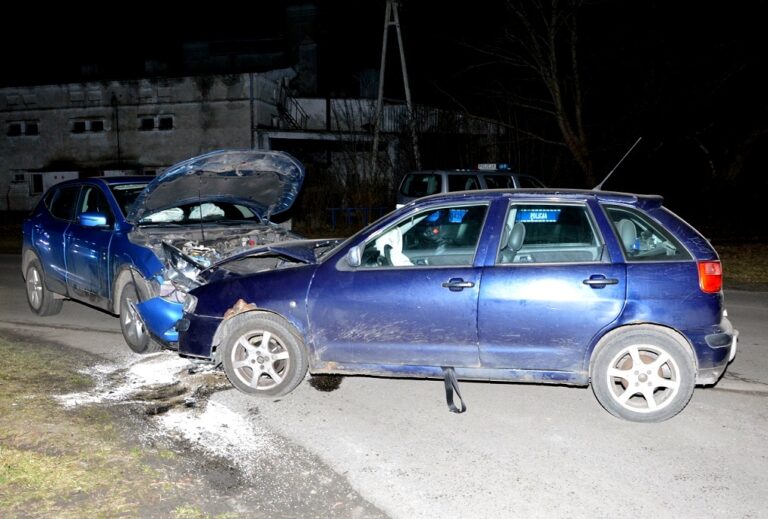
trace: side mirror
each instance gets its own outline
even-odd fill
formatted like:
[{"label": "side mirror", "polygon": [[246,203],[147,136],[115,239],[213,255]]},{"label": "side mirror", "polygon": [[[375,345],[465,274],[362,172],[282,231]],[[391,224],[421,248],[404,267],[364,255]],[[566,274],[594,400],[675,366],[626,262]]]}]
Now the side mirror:
[{"label": "side mirror", "polygon": [[107,227],[107,218],[104,214],[95,212],[86,212],[79,215],[78,220],[79,224],[85,227]]},{"label": "side mirror", "polygon": [[361,244],[350,249],[346,255],[346,260],[347,264],[351,267],[360,267],[362,260],[362,255],[364,244]]}]

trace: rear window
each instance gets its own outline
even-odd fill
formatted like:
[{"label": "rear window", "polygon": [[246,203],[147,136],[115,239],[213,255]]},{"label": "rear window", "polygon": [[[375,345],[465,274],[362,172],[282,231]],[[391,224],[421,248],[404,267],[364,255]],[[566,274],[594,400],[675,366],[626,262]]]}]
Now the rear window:
[{"label": "rear window", "polygon": [[420,197],[427,196],[441,192],[442,188],[441,179],[440,175],[436,174],[410,174],[405,177],[400,190],[401,194],[408,197]]},{"label": "rear window", "polygon": [[616,206],[606,206],[605,208],[624,252],[627,261],[674,261],[691,259],[690,255],[676,239],[663,227],[638,211]]}]

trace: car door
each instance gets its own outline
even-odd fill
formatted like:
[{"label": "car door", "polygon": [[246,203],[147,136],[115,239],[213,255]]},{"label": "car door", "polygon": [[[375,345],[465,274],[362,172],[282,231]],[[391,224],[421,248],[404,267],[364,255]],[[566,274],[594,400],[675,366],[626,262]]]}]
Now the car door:
[{"label": "car door", "polygon": [[[83,188],[76,208],[74,221],[68,228],[65,235],[65,252],[68,269],[67,285],[70,293],[79,299],[85,300],[97,306],[106,306],[109,296],[109,282],[108,277],[110,265],[109,247],[114,234],[113,232],[114,216],[105,195],[97,185],[87,183]],[[105,225],[92,226],[86,225],[82,217],[85,213],[92,215],[104,215]]]},{"label": "car door", "polygon": [[413,212],[394,224],[374,232],[358,245],[362,257],[360,266],[351,267],[344,258],[327,262],[320,266],[310,289],[308,310],[311,340],[319,361],[347,364],[376,364],[455,366],[479,366],[477,343],[477,304],[480,285],[480,270],[474,263],[487,209],[485,204],[465,204]]},{"label": "car door", "polygon": [[626,289],[626,270],[623,263],[615,264],[610,261],[592,211],[586,203],[511,203],[495,263],[484,270],[478,309],[479,346],[481,362],[484,367],[538,370],[582,370],[586,349],[598,332],[618,317],[624,305]]},{"label": "car door", "polygon": [[44,216],[35,222],[33,228],[33,246],[39,255],[45,274],[48,288],[62,294],[66,293],[67,273],[68,269],[65,252],[65,236],[72,220],[80,189],[80,185],[69,185],[55,188],[47,204],[47,211]]}]

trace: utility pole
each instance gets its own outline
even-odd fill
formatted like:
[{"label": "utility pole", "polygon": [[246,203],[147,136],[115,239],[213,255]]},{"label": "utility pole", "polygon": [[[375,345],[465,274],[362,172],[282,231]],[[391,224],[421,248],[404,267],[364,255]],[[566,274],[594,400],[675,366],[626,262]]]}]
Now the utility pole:
[{"label": "utility pole", "polygon": [[379,79],[378,92],[374,124],[373,148],[372,152],[371,169],[372,176],[376,173],[380,130],[383,105],[384,82],[389,29],[392,25],[396,29],[406,102],[408,126],[410,130],[415,162],[417,169],[421,169],[420,155],[418,145],[415,116],[413,110],[410,91],[399,19],[398,6],[399,2],[395,0],[387,0],[386,5]]}]

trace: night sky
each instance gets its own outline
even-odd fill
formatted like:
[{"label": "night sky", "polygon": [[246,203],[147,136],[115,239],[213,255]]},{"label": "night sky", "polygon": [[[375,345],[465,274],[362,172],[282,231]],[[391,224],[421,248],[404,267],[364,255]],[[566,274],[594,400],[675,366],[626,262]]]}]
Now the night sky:
[{"label": "night sky", "polygon": [[[702,225],[759,221],[760,193],[768,191],[768,84],[764,16],[768,2],[716,3],[651,1],[647,2],[605,1],[584,2],[578,9],[578,53],[585,129],[595,176],[601,178],[639,136],[644,140],[604,187],[611,189],[660,193]],[[140,76],[146,59],[168,63],[168,73],[179,72],[183,43],[191,41],[250,41],[249,45],[284,49],[287,65],[291,65],[290,32],[285,19],[286,5],[301,5],[309,2],[253,2],[248,9],[210,4],[203,7],[173,9],[145,3],[46,6],[44,20],[37,5],[6,13],[0,44],[4,69],[1,84],[50,83],[77,80],[83,64],[98,64],[101,73],[112,78]],[[501,44],[512,50],[508,36],[519,29],[502,0],[470,3],[404,0],[400,13],[414,101],[514,121],[520,128],[553,141],[561,140],[556,123],[508,102],[512,96],[542,97],[542,85],[534,75],[489,57],[485,50]],[[356,96],[357,77],[363,68],[378,72],[385,1],[317,1],[317,20],[309,30],[319,45],[319,94]],[[530,171],[553,185],[588,187],[581,172],[561,146],[543,144],[518,132],[513,153],[505,159],[518,169]],[[401,81],[392,31],[386,96],[402,99]],[[450,167],[463,158],[438,151],[453,146],[435,142],[430,167]],[[744,233],[766,235],[762,225],[750,224]],[[526,0],[512,5],[536,6],[536,2]]]}]

